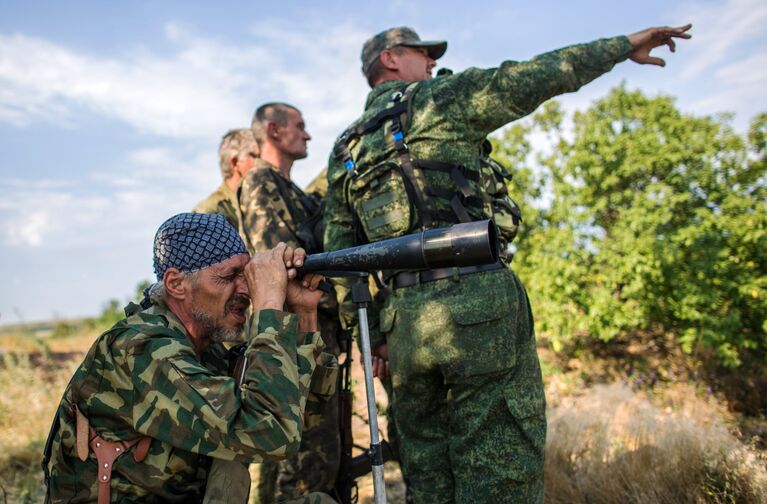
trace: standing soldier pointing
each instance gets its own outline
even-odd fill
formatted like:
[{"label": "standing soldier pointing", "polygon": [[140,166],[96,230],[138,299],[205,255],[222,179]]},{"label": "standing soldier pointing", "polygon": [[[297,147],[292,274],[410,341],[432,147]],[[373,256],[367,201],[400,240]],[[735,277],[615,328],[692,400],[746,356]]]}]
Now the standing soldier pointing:
[{"label": "standing soldier pointing", "polygon": [[[688,26],[677,28],[651,28],[637,33],[559,49],[524,62],[506,61],[496,68],[469,70],[431,80],[433,67],[447,49],[446,41],[422,42],[414,30],[404,27],[385,30],[364,43],[361,68],[371,87],[363,115],[339,137],[329,163],[325,221],[325,250],[334,250],[432,228],[489,218],[497,220],[504,248],[515,234],[520,214],[506,192],[504,169],[489,160],[486,138],[493,131],[528,114],[549,98],[576,90],[628,58],[640,64],[665,65],[662,59],[650,55],[651,50],[664,44],[675,50],[674,38],[690,38]],[[486,267],[436,269],[418,272],[384,272],[391,293],[380,313],[378,331],[370,331],[374,353],[379,359],[388,358],[393,382],[393,410],[400,437],[403,466],[417,502],[543,502],[543,465],[546,427],[544,394],[529,302],[522,284],[505,261]]]}]

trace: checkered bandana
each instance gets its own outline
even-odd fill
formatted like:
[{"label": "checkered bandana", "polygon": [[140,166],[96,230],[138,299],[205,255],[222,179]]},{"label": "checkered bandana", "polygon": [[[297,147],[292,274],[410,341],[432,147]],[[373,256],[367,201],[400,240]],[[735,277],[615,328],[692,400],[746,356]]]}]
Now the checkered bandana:
[{"label": "checkered bandana", "polygon": [[158,281],[162,281],[164,273],[170,268],[175,268],[182,272],[191,273],[228,259],[239,254],[247,253],[246,247],[237,232],[222,214],[204,214],[182,213],[169,218],[161,225],[154,238],[154,254],[153,265]]}]

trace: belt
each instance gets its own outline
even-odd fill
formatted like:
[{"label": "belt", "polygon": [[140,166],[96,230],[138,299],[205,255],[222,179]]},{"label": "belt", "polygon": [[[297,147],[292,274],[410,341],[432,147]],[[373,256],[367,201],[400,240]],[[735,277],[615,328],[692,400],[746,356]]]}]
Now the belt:
[{"label": "belt", "polygon": [[505,268],[505,264],[500,261],[494,264],[475,266],[440,268],[414,272],[401,272],[396,274],[391,277],[392,285],[394,289],[409,287],[421,283],[426,283],[452,277],[461,276],[488,271],[499,270]]}]

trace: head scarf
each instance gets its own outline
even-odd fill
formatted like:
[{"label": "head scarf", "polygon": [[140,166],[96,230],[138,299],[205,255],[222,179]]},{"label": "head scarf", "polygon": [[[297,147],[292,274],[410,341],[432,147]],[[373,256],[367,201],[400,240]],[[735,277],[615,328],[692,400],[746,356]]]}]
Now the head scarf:
[{"label": "head scarf", "polygon": [[184,273],[192,273],[248,251],[238,233],[222,214],[213,214],[181,213],[166,220],[159,228],[154,239],[153,267],[158,281],[162,281],[165,272],[170,268],[175,268]]}]

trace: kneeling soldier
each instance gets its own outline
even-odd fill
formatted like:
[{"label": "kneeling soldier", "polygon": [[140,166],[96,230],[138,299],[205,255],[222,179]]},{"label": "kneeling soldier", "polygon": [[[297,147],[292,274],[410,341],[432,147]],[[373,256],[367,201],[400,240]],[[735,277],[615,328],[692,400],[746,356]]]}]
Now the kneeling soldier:
[{"label": "kneeling soldier", "polygon": [[[324,346],[317,330],[318,276],[310,274],[298,282],[295,267],[302,264],[305,252],[282,244],[250,258],[236,230],[220,215],[180,214],[167,220],[158,230],[154,244],[154,268],[158,280],[140,306],[131,303],[126,309],[126,318],[97,338],[64,393],[46,449],[45,469],[49,500],[62,502],[202,502],[213,461],[242,467],[250,461],[284,458],[298,450],[311,375],[320,376],[321,365],[335,366],[334,360],[322,352]],[[245,362],[236,379],[230,377],[228,353],[222,343],[237,340],[246,327]],[[248,306],[253,307],[253,316],[247,317]]]}]

